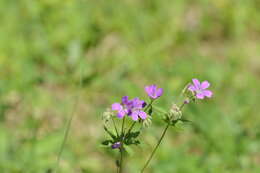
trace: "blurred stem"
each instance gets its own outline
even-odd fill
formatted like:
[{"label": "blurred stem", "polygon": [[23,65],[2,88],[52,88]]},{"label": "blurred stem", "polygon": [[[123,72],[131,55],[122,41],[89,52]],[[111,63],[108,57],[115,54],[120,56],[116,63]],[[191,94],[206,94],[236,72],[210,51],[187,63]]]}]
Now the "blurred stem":
[{"label": "blurred stem", "polygon": [[125,116],[123,119],[121,131],[121,139],[120,143],[121,141],[120,152],[120,156],[119,169],[119,173],[122,173],[123,171],[123,156],[124,158],[123,153],[124,147],[123,149],[124,145],[124,135],[125,137],[124,132],[125,118]]},{"label": "blurred stem", "polygon": [[119,136],[119,135],[116,124],[115,123],[114,118],[112,116],[112,121],[117,135],[118,138]]},{"label": "blurred stem", "polygon": [[[164,138],[167,131],[170,125],[170,121],[169,124],[168,122],[160,138],[152,152],[145,164],[141,171],[141,173],[143,173],[146,168],[149,164],[154,155],[161,143],[163,139]],[[185,105],[185,103],[184,101],[180,107],[180,110],[182,110]]]},{"label": "blurred stem", "polygon": [[125,120],[125,116],[124,116],[122,124],[121,133],[123,139],[124,133],[124,128]]},{"label": "blurred stem", "polygon": [[78,102],[79,99],[77,97],[75,104],[74,104],[72,112],[69,120],[66,126],[64,137],[59,151],[56,164],[54,171],[54,173],[58,172],[58,169],[62,153],[64,149],[66,141],[67,141],[68,136],[69,132],[72,122],[73,118],[75,114],[76,109]]},{"label": "blurred stem", "polygon": [[120,162],[119,173],[122,173],[123,171],[123,160],[124,154],[123,153],[124,151],[123,146],[123,142],[120,148]]},{"label": "blurred stem", "polygon": [[153,150],[150,156],[144,166],[142,170],[141,169],[141,173],[143,173],[145,169],[149,164],[155,153],[162,141],[162,140],[164,137],[170,125],[170,123],[168,123],[165,128],[156,146]]},{"label": "blurred stem", "polygon": [[[75,100],[75,104],[74,104],[71,112],[70,117],[66,126],[64,137],[62,141],[62,143],[57,157],[57,161],[55,166],[54,169],[53,173],[57,173],[58,171],[60,161],[61,157],[63,151],[69,134],[69,130],[70,130],[73,118],[74,118],[78,103],[79,102],[80,92],[78,92],[78,93]],[[78,87],[81,88],[82,88],[83,74],[82,76],[83,72],[81,67],[80,81]]]}]

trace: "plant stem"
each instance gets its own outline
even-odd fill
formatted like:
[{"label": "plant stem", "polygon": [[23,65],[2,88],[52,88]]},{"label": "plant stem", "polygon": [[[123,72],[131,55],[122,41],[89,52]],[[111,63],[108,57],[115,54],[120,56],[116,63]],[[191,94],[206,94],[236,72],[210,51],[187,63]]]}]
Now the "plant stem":
[{"label": "plant stem", "polygon": [[142,170],[141,169],[141,173],[143,173],[146,167],[147,167],[155,153],[162,141],[162,140],[164,137],[170,125],[170,123],[168,123],[165,128],[156,146],[153,150],[149,158],[145,164]]},{"label": "plant stem", "polygon": [[[168,123],[167,124],[157,144],[153,150],[151,154],[145,164],[141,171],[141,173],[143,173],[146,168],[149,164],[155,153],[162,141],[162,140],[164,137],[170,125],[170,122]],[[180,110],[182,110],[186,103],[184,102],[183,102],[180,107]]]},{"label": "plant stem", "polygon": [[63,150],[64,150],[65,144],[67,140],[69,133],[70,128],[72,123],[73,118],[75,114],[77,106],[79,99],[77,98],[75,103],[73,107],[73,109],[71,113],[70,119],[68,121],[65,131],[64,137],[62,142],[61,147],[58,154],[57,159],[57,161],[54,169],[54,173],[57,173],[58,171],[59,164]]},{"label": "plant stem", "polygon": [[120,143],[121,141],[120,152],[120,156],[119,169],[119,173],[122,173],[123,171],[123,153],[124,147],[123,149],[124,141],[124,136],[125,138],[124,130],[125,120],[125,116],[123,119],[121,131],[121,139]]},{"label": "plant stem", "polygon": [[123,140],[124,134],[124,128],[125,120],[125,116],[124,116],[122,124],[121,132],[122,138]]},{"label": "plant stem", "polygon": [[[58,171],[60,161],[62,153],[64,149],[69,133],[73,119],[76,113],[78,103],[79,103],[80,96],[80,92],[78,92],[78,93],[75,100],[75,104],[73,105],[69,120],[68,120],[65,131],[64,137],[62,141],[61,147],[58,154],[56,163],[54,169],[53,173],[57,173]],[[83,72],[82,67],[79,68],[81,68],[80,75],[80,81],[78,86],[81,90],[82,87],[83,81],[83,74],[82,76]]]},{"label": "plant stem", "polygon": [[122,173],[123,171],[123,149],[124,151],[123,146],[123,142],[120,149],[120,162],[119,173]]},{"label": "plant stem", "polygon": [[112,120],[116,133],[118,138],[119,135],[116,124],[115,123],[114,118],[112,116]]}]

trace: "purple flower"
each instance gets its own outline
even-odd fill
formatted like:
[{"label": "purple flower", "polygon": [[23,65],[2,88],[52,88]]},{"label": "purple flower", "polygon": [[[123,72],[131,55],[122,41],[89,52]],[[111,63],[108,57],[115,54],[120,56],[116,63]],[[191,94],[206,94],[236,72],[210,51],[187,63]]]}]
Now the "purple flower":
[{"label": "purple flower", "polygon": [[118,118],[123,118],[125,115],[130,113],[131,111],[131,104],[132,104],[130,100],[129,101],[128,96],[124,96],[123,98],[122,96],[122,103],[120,104],[121,103],[116,103],[112,104],[112,109],[113,111],[117,111],[117,114]]},{"label": "purple flower", "polygon": [[160,97],[163,93],[163,89],[161,88],[157,88],[157,86],[155,85],[149,85],[151,86],[146,86],[145,89],[146,92],[151,99],[156,99]]},{"label": "purple flower", "polygon": [[210,83],[207,81],[203,81],[201,84],[198,79],[193,79],[192,78],[193,84],[192,84],[187,88],[191,91],[196,93],[196,97],[199,99],[204,99],[204,97],[208,97],[208,98],[212,97],[213,94],[212,91],[206,89],[210,86]]},{"label": "purple flower", "polygon": [[134,98],[132,101],[132,107],[130,116],[131,116],[134,121],[137,121],[140,117],[141,119],[145,119],[147,118],[147,114],[143,111],[142,110],[146,105],[146,103],[138,98]]},{"label": "purple flower", "polygon": [[146,102],[143,101],[138,98],[135,98],[131,100],[129,100],[128,96],[124,96],[123,98],[122,96],[122,103],[116,103],[112,104],[112,110],[117,111],[117,114],[118,118],[122,118],[126,115],[127,115],[131,116],[134,121],[136,121],[140,118],[139,117],[142,119],[146,119],[147,118],[147,114],[143,111],[141,110],[146,106]]},{"label": "purple flower", "polygon": [[114,149],[120,148],[121,146],[121,142],[117,142],[113,144],[112,144],[111,148]]}]

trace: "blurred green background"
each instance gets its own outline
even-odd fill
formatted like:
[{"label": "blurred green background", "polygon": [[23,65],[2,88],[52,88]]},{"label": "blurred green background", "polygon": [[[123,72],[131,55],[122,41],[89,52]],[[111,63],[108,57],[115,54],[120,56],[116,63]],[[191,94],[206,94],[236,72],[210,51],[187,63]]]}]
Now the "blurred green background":
[{"label": "blurred green background", "polygon": [[[52,172],[63,137],[66,124],[76,104],[76,109],[68,139],[61,159],[59,173],[82,173],[115,172],[114,160],[118,153],[101,147],[100,142],[106,137],[102,128],[101,114],[112,103],[119,100],[122,95],[137,96],[146,99],[143,86],[154,83],[164,88],[166,94],[155,104],[168,108],[177,98],[183,87],[194,77],[211,82],[211,88],[214,92],[214,98],[186,107],[183,115],[194,122],[179,129],[171,128],[147,171],[151,173],[260,173],[260,109],[259,105],[260,87],[260,2],[256,0],[58,0],[0,0],[0,153],[0,169],[2,173],[43,173]],[[155,115],[153,126],[143,132],[141,145],[133,148],[128,157],[126,173],[135,173],[140,169],[163,129],[161,118]]]}]

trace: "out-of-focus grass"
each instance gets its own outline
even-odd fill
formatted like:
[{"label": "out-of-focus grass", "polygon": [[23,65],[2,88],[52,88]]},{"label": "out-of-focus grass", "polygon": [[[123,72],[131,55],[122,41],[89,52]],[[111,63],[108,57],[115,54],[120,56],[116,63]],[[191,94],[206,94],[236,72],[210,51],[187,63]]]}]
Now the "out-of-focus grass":
[{"label": "out-of-focus grass", "polygon": [[[260,118],[259,114],[260,82],[260,54],[259,50],[260,36],[260,3],[256,0],[178,0],[174,1],[146,0],[77,0],[43,0],[39,1],[27,0],[1,0],[0,5],[0,152],[0,170],[4,173],[42,173],[50,171],[54,166],[64,133],[64,129],[77,95],[80,94],[80,100],[60,165],[60,172],[80,172],[84,173],[99,172],[115,172],[114,158],[118,155],[100,147],[99,143],[104,137],[101,121],[101,113],[113,102],[119,100],[122,95],[145,97],[143,87],[148,84],[156,83],[165,89],[165,95],[156,103],[167,108],[176,99],[184,85],[194,77],[211,82],[215,98],[186,108],[184,114],[194,124],[184,126],[183,130],[171,129],[147,172],[164,173],[168,172],[195,173],[227,173],[231,172],[242,173],[260,172],[260,143],[259,130]],[[127,172],[136,172],[141,168],[162,130],[161,118],[155,115],[153,127],[145,130],[141,147],[134,147],[128,159]],[[79,87],[81,74],[83,78],[83,87]]]}]

